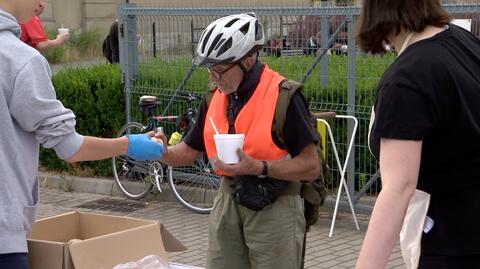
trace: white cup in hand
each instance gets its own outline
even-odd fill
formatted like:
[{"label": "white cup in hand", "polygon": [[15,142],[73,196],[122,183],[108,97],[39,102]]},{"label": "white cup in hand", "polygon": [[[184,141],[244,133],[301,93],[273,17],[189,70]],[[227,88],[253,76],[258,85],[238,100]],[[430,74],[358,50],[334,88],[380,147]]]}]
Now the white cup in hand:
[{"label": "white cup in hand", "polygon": [[69,34],[69,28],[60,28],[59,27],[58,32],[61,36],[62,34],[64,35]]},{"label": "white cup in hand", "polygon": [[237,151],[238,149],[242,149],[244,140],[244,134],[215,134],[214,137],[218,158],[227,164],[234,164],[239,162],[239,157]]}]

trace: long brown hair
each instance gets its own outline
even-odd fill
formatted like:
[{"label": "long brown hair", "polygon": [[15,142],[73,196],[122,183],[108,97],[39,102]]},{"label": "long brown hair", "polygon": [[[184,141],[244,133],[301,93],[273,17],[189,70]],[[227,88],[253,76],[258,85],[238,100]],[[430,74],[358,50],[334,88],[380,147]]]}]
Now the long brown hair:
[{"label": "long brown hair", "polygon": [[439,0],[364,0],[362,12],[359,21],[357,33],[357,38],[359,45],[362,50],[376,54],[385,52],[384,45],[389,35],[398,35],[402,29],[412,32],[419,32],[424,30],[427,25],[442,27],[450,22],[451,18],[447,12],[443,9]]}]

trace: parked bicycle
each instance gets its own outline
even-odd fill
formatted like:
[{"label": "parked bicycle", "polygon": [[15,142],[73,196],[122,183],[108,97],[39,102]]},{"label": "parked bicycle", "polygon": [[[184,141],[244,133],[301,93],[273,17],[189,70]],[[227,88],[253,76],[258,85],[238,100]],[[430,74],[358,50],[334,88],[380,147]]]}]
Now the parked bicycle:
[{"label": "parked bicycle", "polygon": [[[215,174],[212,169],[205,154],[198,158],[192,166],[176,167],[166,166],[158,161],[137,161],[126,156],[121,156],[113,158],[112,163],[114,177],[121,191],[128,197],[132,199],[143,199],[155,186],[161,193],[165,173],[170,188],[175,198],[179,201],[181,205],[193,212],[207,214],[211,211],[213,204],[213,200],[218,190],[220,181],[220,177]],[[187,111],[179,116],[159,116],[155,115],[159,103],[156,97],[152,96],[141,96],[139,102],[139,109],[147,116],[148,120],[147,126],[137,122],[132,122],[128,123],[121,128],[118,134],[119,137],[129,134],[145,133],[151,131],[156,131],[160,124],[165,121],[175,121],[176,128],[179,128],[182,138],[186,136],[195,123],[196,117],[196,110],[192,106],[193,101],[198,100],[200,96],[190,93],[186,94],[179,94],[178,96],[186,99],[187,107]],[[169,139],[170,142],[175,139]]]}]

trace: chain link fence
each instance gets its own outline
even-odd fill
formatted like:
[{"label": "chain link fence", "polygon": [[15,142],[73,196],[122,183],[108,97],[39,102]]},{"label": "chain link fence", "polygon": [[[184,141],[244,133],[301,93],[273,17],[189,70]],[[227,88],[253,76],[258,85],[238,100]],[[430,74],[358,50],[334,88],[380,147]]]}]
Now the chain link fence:
[{"label": "chain link fence", "polygon": [[[354,199],[356,210],[370,212],[380,188],[378,168],[367,147],[368,126],[371,107],[375,97],[376,84],[386,68],[391,64],[395,57],[393,51],[381,57],[361,53],[355,42],[355,31],[360,8],[357,1],[300,1],[293,6],[291,1],[266,3],[261,7],[255,6],[253,1],[243,3],[244,6],[234,6],[220,1],[206,2],[202,7],[198,4],[189,6],[187,2],[148,1],[144,0],[122,5],[119,11],[121,64],[125,90],[127,120],[141,121],[142,116],[136,108],[139,95],[156,95],[160,103],[158,115],[177,115],[185,109],[186,101],[179,93],[197,93],[202,96],[208,85],[208,74],[206,70],[192,66],[191,62],[200,34],[209,23],[222,16],[244,12],[255,12],[265,27],[266,44],[258,59],[289,79],[304,82],[305,86],[304,92],[312,111],[333,111],[338,114],[351,115],[359,119],[359,127],[346,173],[347,184]],[[446,9],[457,19],[466,19],[475,35],[480,35],[480,1],[450,1],[444,1]],[[353,126],[342,121],[332,121],[332,127],[341,159],[344,160],[347,145]],[[331,180],[327,185],[333,195],[338,187],[340,177],[330,145],[327,144],[327,161],[331,169]],[[168,134],[176,128],[170,123],[164,123]]]}]

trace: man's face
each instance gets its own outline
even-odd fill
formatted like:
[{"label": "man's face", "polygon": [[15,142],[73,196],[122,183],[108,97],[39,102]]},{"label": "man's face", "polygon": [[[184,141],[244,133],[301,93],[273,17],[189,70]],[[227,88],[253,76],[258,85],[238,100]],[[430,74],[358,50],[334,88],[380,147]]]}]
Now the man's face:
[{"label": "man's face", "polygon": [[45,4],[44,0],[16,0],[13,4],[13,11],[12,9],[13,14],[16,18],[19,23],[24,23],[28,22],[31,18],[37,15],[37,11],[38,12],[42,13],[45,6]]},{"label": "man's face", "polygon": [[230,94],[236,91],[243,78],[243,72],[237,64],[219,64],[209,68],[208,67],[210,81],[216,83],[218,89],[224,94]]}]

